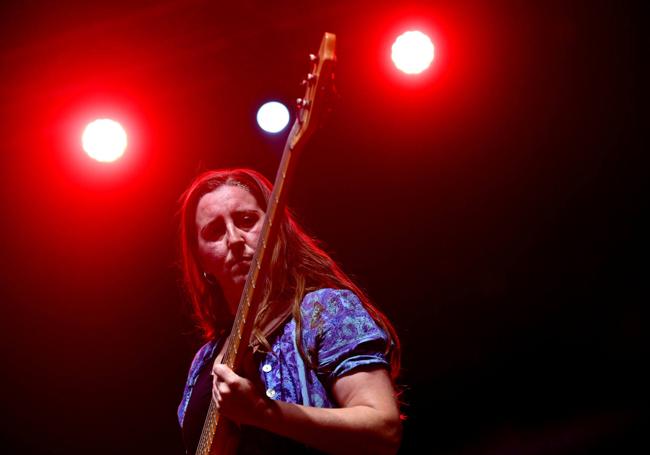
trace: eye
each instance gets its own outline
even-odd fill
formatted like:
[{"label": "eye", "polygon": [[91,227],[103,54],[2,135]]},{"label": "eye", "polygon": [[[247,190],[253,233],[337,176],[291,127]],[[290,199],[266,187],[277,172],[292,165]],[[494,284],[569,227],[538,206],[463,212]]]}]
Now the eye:
[{"label": "eye", "polygon": [[204,239],[208,241],[214,241],[220,239],[225,233],[225,224],[221,221],[214,221],[209,224],[202,229],[201,234]]},{"label": "eye", "polygon": [[255,212],[242,212],[238,213],[235,219],[237,226],[243,229],[250,229],[256,224],[259,219],[259,215]]}]

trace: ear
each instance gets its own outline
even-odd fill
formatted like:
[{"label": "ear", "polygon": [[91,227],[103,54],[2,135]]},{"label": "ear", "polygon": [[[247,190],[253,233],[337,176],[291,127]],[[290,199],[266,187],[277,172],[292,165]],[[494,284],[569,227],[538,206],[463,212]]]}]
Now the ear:
[{"label": "ear", "polygon": [[202,275],[203,280],[211,286],[219,286],[219,284],[215,276],[212,274],[203,271],[201,275]]}]

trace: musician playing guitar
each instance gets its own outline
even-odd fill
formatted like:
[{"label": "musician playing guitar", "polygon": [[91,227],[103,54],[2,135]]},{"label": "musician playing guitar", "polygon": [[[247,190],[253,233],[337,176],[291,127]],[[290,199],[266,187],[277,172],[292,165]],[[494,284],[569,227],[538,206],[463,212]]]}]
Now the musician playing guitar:
[{"label": "musician playing guitar", "polygon": [[[193,304],[194,315],[207,343],[198,351],[191,366],[178,414],[188,454],[280,453],[395,454],[401,440],[401,425],[394,384],[399,366],[399,341],[391,324],[329,256],[300,228],[287,210],[283,190],[292,171],[290,154],[301,146],[296,139],[306,130],[306,118],[297,118],[274,185],[257,172],[247,169],[211,170],[197,177],[185,192],[181,201],[181,252],[185,287]],[[308,103],[316,103],[323,81],[317,81]],[[323,55],[315,78],[324,78]]]}]

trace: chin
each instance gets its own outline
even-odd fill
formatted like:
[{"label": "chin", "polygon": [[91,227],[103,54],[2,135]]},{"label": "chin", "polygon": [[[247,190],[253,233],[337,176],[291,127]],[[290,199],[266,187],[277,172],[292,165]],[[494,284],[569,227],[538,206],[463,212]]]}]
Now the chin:
[{"label": "chin", "polygon": [[243,290],[243,286],[244,286],[246,281],[247,275],[236,275],[238,276],[234,276],[232,280],[233,286],[240,288]]}]

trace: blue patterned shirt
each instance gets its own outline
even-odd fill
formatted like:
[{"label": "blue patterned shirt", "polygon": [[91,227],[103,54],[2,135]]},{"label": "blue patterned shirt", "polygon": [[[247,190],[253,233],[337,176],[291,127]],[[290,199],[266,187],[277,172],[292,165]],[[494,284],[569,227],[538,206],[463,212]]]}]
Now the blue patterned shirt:
[{"label": "blue patterned shirt", "polygon": [[[271,399],[317,407],[337,407],[330,393],[330,386],[335,379],[360,367],[370,367],[390,368],[385,353],[388,337],[367,312],[356,295],[349,290],[321,289],[306,295],[301,304],[302,339],[304,351],[312,360],[316,368],[310,368],[300,355],[296,343],[296,322],[292,317],[276,333],[275,337],[270,340],[272,348],[270,352],[262,354],[258,367],[259,374],[266,391],[266,395]],[[193,389],[202,368],[214,358],[217,341],[213,340],[207,343],[197,352],[191,365],[182,400],[178,409],[178,417],[181,427]]]}]

